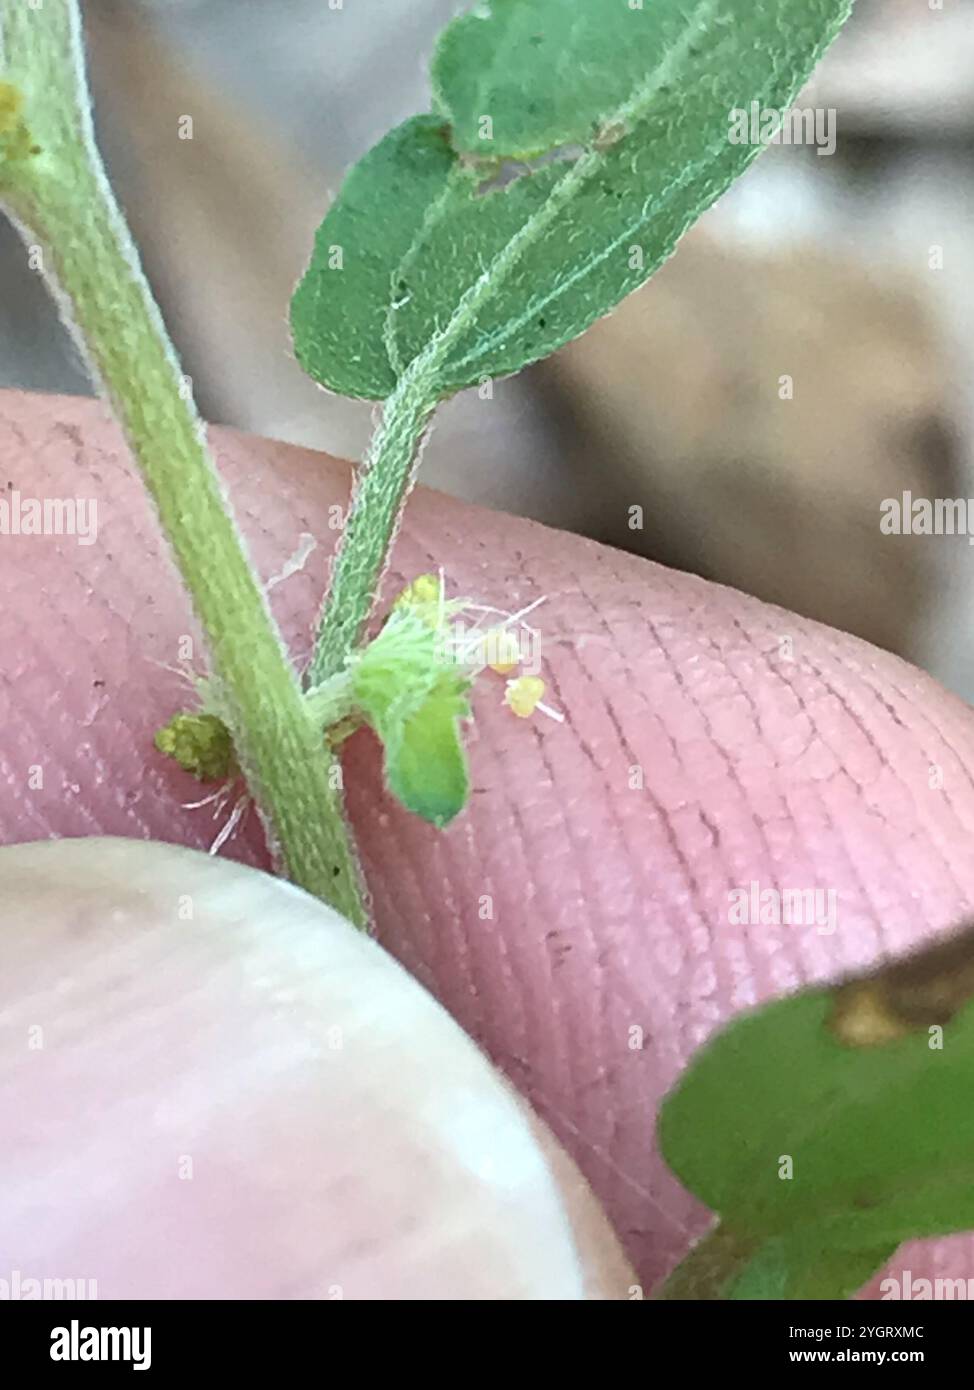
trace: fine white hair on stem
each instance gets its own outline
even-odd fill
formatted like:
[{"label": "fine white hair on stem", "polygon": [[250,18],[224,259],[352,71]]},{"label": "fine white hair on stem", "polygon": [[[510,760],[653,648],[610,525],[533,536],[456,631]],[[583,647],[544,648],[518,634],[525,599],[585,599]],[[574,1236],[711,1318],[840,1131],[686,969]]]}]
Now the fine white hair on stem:
[{"label": "fine white hair on stem", "polygon": [[182,809],[189,810],[201,809],[211,805],[215,806],[213,818],[217,818],[225,806],[230,793],[232,784],[227,782],[222,784],[215,790],[200,800],[181,804]]},{"label": "fine white hair on stem", "polygon": [[250,796],[245,790],[237,799],[227,820],[212,843],[208,851],[211,856],[217,855],[224,845],[228,842],[244,819],[250,804]]},{"label": "fine white hair on stem", "polygon": [[[237,796],[226,820],[217,833],[208,850],[209,855],[217,855],[234,834],[242,822],[249,808],[251,798],[245,787]],[[186,810],[197,810],[213,806],[211,820],[218,820],[223,816],[239,782],[236,777],[225,782],[204,798],[194,802],[182,803],[182,808]]]},{"label": "fine white hair on stem", "polygon": [[182,684],[189,688],[193,693],[198,695],[200,685],[207,678],[194,670],[186,664],[178,666],[151,658],[147,659],[159,669],[176,676]]}]

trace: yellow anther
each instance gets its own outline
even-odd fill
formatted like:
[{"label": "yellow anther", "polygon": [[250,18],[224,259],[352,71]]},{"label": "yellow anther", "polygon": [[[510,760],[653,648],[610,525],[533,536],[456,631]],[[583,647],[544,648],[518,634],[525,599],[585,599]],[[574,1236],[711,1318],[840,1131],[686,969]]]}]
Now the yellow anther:
[{"label": "yellow anther", "polygon": [[516,679],[508,681],[505,694],[505,702],[515,715],[521,718],[529,718],[534,712],[545,692],[545,682],[538,676],[523,676]]}]

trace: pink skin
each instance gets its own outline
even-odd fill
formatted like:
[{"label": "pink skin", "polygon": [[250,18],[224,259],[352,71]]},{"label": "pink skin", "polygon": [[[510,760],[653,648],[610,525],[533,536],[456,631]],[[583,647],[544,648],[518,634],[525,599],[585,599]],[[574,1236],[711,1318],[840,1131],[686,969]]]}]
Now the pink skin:
[{"label": "pink skin", "polygon": [[[547,700],[567,721],[519,720],[502,706],[503,681],[486,674],[476,686],[470,811],[443,834],[405,814],[382,792],[378,753],[367,733],[350,740],[345,761],[349,801],[372,891],[379,938],[484,1047],[561,1139],[593,1185],[648,1290],[707,1226],[708,1214],[668,1173],[653,1145],[658,1101],[699,1044],[724,1020],[759,1001],[913,945],[965,918],[974,897],[974,725],[969,710],[919,671],[859,641],[733,592],[564,534],[419,490],[411,497],[384,596],[422,572],[444,567],[450,591],[512,611],[546,594],[532,622],[542,630]],[[0,540],[0,637],[5,655],[0,842],[67,836],[147,837],[206,848],[219,827],[205,810],[181,809],[202,791],[151,749],[152,732],[187,702],[184,686],[161,666],[178,664],[180,637],[195,630],[144,494],[103,407],[89,402],[0,393],[0,477],[26,495],[98,499],[98,543],[85,548],[70,538]],[[302,571],[273,590],[274,607],[294,650],[305,654],[332,536],[323,521],[347,497],[348,467],[306,452],[215,430],[212,439],[242,526],[264,577],[276,573],[306,531],[322,541]],[[729,925],[727,890],[750,884],[837,890],[838,928]],[[970,1238],[906,1246],[891,1265],[920,1277],[974,1275]],[[253,814],[223,852],[253,866],[268,863]],[[44,764],[44,789],[28,790],[28,767]],[[931,790],[930,766],[943,768],[943,789]],[[482,895],[493,898],[493,918],[481,918]],[[642,1029],[643,1048],[630,1047],[631,1028]]]},{"label": "pink skin", "polygon": [[450,1016],[380,947],[316,900],[266,873],[159,842],[89,838],[0,849],[6,923],[0,990],[0,1113],[6,1118],[0,1164],[0,1277],[93,1279],[98,1298],[627,1298],[636,1280],[583,1178]]}]

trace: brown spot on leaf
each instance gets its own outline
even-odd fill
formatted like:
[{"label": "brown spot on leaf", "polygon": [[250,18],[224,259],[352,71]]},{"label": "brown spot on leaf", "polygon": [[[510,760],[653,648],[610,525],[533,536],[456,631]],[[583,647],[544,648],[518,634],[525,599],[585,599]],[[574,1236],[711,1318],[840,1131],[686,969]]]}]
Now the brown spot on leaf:
[{"label": "brown spot on leaf", "polygon": [[828,1026],[841,1042],[854,1047],[880,1046],[935,1025],[944,1026],[974,998],[974,927],[967,926],[952,936],[891,965],[883,966],[865,975],[849,979],[837,987]]}]

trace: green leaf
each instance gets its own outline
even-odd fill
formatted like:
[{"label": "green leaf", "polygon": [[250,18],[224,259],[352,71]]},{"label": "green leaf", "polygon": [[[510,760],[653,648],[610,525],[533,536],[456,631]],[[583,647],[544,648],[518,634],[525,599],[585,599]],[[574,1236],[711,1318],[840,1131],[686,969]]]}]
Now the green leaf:
[{"label": "green leaf", "polygon": [[[902,961],[829,990],[807,990],[735,1021],[701,1050],[662,1107],[658,1133],[665,1159],[687,1187],[711,1207],[747,1257],[730,1272],[725,1297],[843,1297],[857,1289],[903,1240],[974,1229],[974,933],[967,931]],[[780,1176],[786,1159],[793,1165],[793,1177]]]},{"label": "green leaf", "polygon": [[445,675],[415,713],[383,733],[386,776],[390,790],[406,808],[439,827],[446,825],[464,808],[469,792],[467,765],[459,730],[459,719],[469,717],[469,708],[453,677]]},{"label": "green leaf", "polygon": [[753,32],[768,32],[768,7],[651,0],[635,10],[624,0],[569,3],[557,0],[492,0],[455,19],[440,36],[431,70],[435,106],[452,125],[455,149],[480,157],[531,158],[568,143],[586,144],[602,132],[613,114],[638,97],[672,52],[679,50],[689,32],[703,42],[722,25],[748,25]]},{"label": "green leaf", "polygon": [[467,696],[471,680],[462,668],[444,662],[438,655],[439,632],[430,622],[426,604],[413,602],[393,611],[379,635],[351,663],[352,700],[383,743],[385,775],[390,790],[407,809],[438,826],[444,826],[464,808],[469,792],[466,760],[460,736],[460,720],[471,717]]},{"label": "green leaf", "polygon": [[456,162],[443,121],[421,116],[395,129],[357,164],[346,177],[339,199],[317,233],[313,259],[292,300],[291,320],[295,351],[305,371],[330,389],[344,395],[383,398],[393,391],[397,378],[383,340],[389,311],[408,293],[408,286],[392,273],[408,254],[428,207],[440,194]]},{"label": "green leaf", "polygon": [[873,1247],[851,1249],[832,1246],[817,1238],[815,1232],[806,1232],[792,1239],[766,1240],[740,1274],[728,1282],[724,1296],[737,1301],[846,1299],[853,1296],[894,1254],[898,1244],[895,1240]]},{"label": "green leaf", "polygon": [[[730,142],[730,112],[739,108],[785,109],[846,17],[852,0],[647,0],[643,10],[631,10],[625,0],[589,0],[584,7],[559,0],[494,0],[446,29],[434,62],[437,115],[415,118],[391,133],[352,171],[318,233],[311,264],[291,303],[295,350],[306,371],[333,391],[382,399],[411,371],[434,397],[516,370],[569,341],[641,284],[671,254],[683,233],[760,152],[760,146]],[[553,156],[504,181],[502,159],[547,151]],[[491,138],[479,138],[489,115]]]}]

